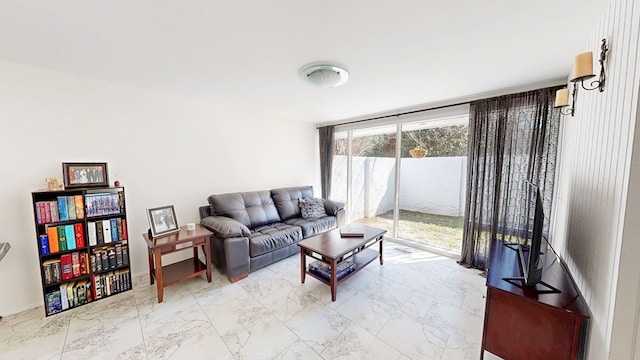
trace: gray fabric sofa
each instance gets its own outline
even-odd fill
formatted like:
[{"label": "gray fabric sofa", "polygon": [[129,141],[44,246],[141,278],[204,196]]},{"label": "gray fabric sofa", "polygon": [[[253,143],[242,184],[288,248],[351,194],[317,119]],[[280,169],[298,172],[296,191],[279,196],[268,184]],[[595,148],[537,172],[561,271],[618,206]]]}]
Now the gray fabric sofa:
[{"label": "gray fabric sofa", "polygon": [[227,275],[231,283],[247,277],[248,273],[300,252],[299,248],[296,244],[301,240],[325,231],[344,225],[345,217],[344,204],[321,198],[327,216],[304,219],[301,214],[300,199],[309,199],[319,202],[314,196],[312,186],[303,186],[269,190],[229,193],[208,196],[209,205],[200,207],[199,211],[202,225],[214,233],[211,239],[211,251],[212,263]]}]

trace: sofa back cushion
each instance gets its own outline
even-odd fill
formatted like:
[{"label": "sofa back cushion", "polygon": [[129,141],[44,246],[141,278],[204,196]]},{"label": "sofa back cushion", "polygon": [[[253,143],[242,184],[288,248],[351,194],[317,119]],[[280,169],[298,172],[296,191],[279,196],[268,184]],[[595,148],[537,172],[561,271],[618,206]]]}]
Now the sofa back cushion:
[{"label": "sofa back cushion", "polygon": [[263,191],[228,193],[226,194],[212,195],[207,198],[211,208],[212,215],[225,216],[232,218],[250,228],[262,225],[275,223],[281,220],[273,200],[269,191],[265,190]]},{"label": "sofa back cushion", "polygon": [[313,198],[313,190],[312,186],[303,186],[301,187],[294,187],[275,189],[271,190],[271,194],[275,203],[276,207],[281,219],[284,220],[297,217],[301,217],[301,213],[299,205],[299,198]]}]

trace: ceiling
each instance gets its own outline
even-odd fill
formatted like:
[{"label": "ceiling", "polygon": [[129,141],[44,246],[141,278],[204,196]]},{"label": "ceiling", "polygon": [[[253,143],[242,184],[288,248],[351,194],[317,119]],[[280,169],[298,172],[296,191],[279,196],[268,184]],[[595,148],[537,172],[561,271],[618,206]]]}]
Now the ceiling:
[{"label": "ceiling", "polygon": [[[471,96],[566,77],[569,73],[574,55],[584,50],[609,2],[605,0],[549,0],[527,1],[502,0],[398,1],[339,1],[275,0],[267,1],[173,0],[118,0],[102,1],[80,0],[1,0],[0,5],[0,59],[175,95],[199,98],[215,105],[242,108],[269,119],[294,119],[314,123],[332,122]],[[319,60],[344,65],[350,72],[350,82],[338,88],[315,88],[298,78],[300,67]]]}]

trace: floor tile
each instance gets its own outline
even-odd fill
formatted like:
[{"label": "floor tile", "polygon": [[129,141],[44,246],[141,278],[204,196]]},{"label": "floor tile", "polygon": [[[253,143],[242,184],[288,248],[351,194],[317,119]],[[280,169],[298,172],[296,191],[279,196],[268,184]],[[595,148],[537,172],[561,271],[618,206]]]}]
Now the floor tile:
[{"label": "floor tile", "polygon": [[[458,266],[454,260],[388,241],[384,245],[384,265],[374,262],[338,286],[336,301],[331,301],[330,287],[309,276],[301,284],[299,256],[293,256],[249,274],[245,279],[231,284],[226,276],[215,269],[210,283],[202,276],[164,288],[164,302],[158,304],[156,285],[150,285],[148,275],[133,277],[133,290],[46,318],[41,307],[3,318],[0,322],[0,359],[161,359],[212,358],[226,360],[276,359],[280,360],[387,359],[399,360],[450,359],[475,359],[479,358],[485,301],[485,280],[478,271]],[[486,358],[499,359],[488,352]]]}]

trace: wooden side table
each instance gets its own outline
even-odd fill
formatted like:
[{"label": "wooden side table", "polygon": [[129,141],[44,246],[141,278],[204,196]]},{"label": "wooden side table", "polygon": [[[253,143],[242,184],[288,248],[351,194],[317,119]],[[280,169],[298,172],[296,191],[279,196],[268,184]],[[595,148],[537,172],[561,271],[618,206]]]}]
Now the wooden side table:
[{"label": "wooden side table", "polygon": [[[154,285],[154,279],[157,284],[157,289],[158,303],[163,302],[163,288],[206,273],[207,282],[211,282],[211,258],[210,237],[213,233],[201,226],[197,224],[195,230],[191,231],[187,230],[185,226],[180,227],[179,232],[164,236],[152,238],[147,234],[142,234],[148,246],[149,269],[150,275],[150,284]],[[162,255],[163,255],[187,249],[193,249],[193,259],[186,259],[176,263],[162,266]],[[198,247],[204,244],[204,250],[206,261],[204,264],[198,259]]]}]

